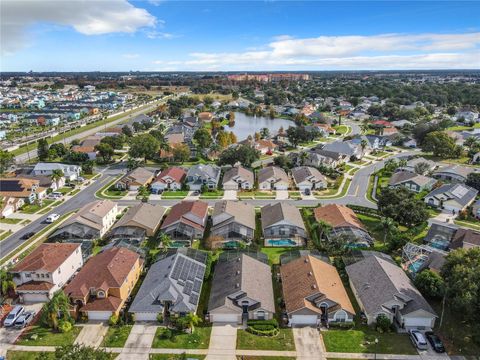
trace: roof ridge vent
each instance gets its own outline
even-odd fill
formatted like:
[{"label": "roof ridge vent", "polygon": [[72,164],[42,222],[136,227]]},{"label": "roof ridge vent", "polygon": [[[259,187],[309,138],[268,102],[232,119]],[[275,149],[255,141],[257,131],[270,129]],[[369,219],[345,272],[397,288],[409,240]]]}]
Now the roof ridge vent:
[{"label": "roof ridge vent", "polygon": [[316,284],[313,284],[312,287],[312,289],[316,289],[317,288]]},{"label": "roof ridge vent", "polygon": [[308,276],[312,276],[313,274],[310,270],[308,273]]}]

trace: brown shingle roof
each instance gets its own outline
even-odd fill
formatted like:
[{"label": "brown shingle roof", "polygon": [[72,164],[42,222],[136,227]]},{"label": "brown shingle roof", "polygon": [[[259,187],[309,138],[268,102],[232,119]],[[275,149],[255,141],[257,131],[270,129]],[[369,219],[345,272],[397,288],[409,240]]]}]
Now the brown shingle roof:
[{"label": "brown shingle roof", "polygon": [[16,264],[12,270],[13,272],[32,271],[42,270],[51,272],[55,270],[78,248],[80,248],[80,244],[74,243],[43,243],[21,261],[17,264]]},{"label": "brown shingle roof", "polygon": [[339,275],[335,267],[315,257],[308,255],[299,258],[281,266],[281,274],[284,298],[287,312],[291,313],[306,307],[320,314],[321,310],[313,305],[313,303],[305,298],[316,294],[324,294],[326,298],[331,300],[340,305],[342,309],[354,314],[355,312]]},{"label": "brown shingle roof", "polygon": [[155,181],[158,181],[163,182],[163,178],[167,176],[168,176],[174,179],[177,183],[181,183],[186,176],[186,172],[183,168],[177,167],[172,167],[165,169],[156,177]]},{"label": "brown shingle roof", "polygon": [[332,204],[324,206],[314,209],[314,214],[316,221],[323,221],[329,224],[334,228],[348,226],[360,228],[365,230],[364,226],[353,211],[347,207],[342,205]]},{"label": "brown shingle roof", "polygon": [[87,204],[80,209],[76,214],[68,219],[61,227],[64,227],[73,223],[77,222],[99,230],[103,228],[103,225],[101,221],[117,204],[109,200],[99,200]]},{"label": "brown shingle roof", "polygon": [[119,288],[127,277],[135,263],[139,260],[139,254],[125,248],[121,248],[113,247],[91,258],[83,267],[77,275],[65,289],[65,293],[70,296],[77,297],[82,297],[86,296],[91,288],[108,290],[110,288]]},{"label": "brown shingle roof", "polygon": [[187,223],[187,224],[200,229],[203,229],[205,225],[203,220],[206,218],[208,210],[208,204],[204,202],[200,201],[182,201],[172,207],[170,212],[165,219],[161,227],[162,229],[167,227],[172,224],[178,221]]},{"label": "brown shingle roof", "polygon": [[459,228],[455,233],[451,243],[450,248],[455,249],[465,247],[465,244],[469,244],[472,246],[480,246],[480,232],[475,231],[470,229]]}]

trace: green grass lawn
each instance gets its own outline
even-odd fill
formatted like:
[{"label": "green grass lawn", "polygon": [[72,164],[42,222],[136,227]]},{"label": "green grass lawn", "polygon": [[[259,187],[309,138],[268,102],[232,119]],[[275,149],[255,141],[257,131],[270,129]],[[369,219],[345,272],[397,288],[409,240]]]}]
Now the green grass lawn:
[{"label": "green grass lawn", "polygon": [[127,195],[128,191],[124,190],[119,190],[113,185],[112,185],[103,192],[104,195],[108,197],[120,198],[126,195]]},{"label": "green grass lawn", "polygon": [[65,195],[71,192],[72,190],[72,188],[70,187],[63,187],[59,189],[56,191],[63,193],[61,194]]},{"label": "green grass lawn", "polygon": [[54,203],[54,200],[43,200],[42,203],[42,205],[34,204],[27,204],[22,207],[21,210],[22,213],[33,214],[46,207],[49,206]]},{"label": "green grass lawn", "polygon": [[201,199],[207,198],[219,198],[223,197],[224,193],[224,190],[208,190],[210,191],[203,192],[200,196]]},{"label": "green grass lawn", "polygon": [[183,198],[187,196],[188,195],[188,191],[185,191],[179,190],[177,191],[166,191],[161,194],[162,196],[162,198],[168,197]]},{"label": "green grass lawn", "polygon": [[2,218],[4,219],[0,219],[0,223],[11,224],[17,224],[23,220],[24,219],[12,218]]},{"label": "green grass lawn", "polygon": [[[149,360],[179,360],[183,359],[183,354],[150,354],[149,356]],[[196,355],[186,354],[187,358],[190,359],[202,360],[206,358],[206,355]]]},{"label": "green grass lawn", "polygon": [[18,351],[8,350],[7,352],[6,359],[9,360],[35,360],[39,359],[39,355],[41,354],[41,359],[44,360],[53,360],[55,359],[54,354],[53,352],[44,352],[44,353],[25,351]]},{"label": "green grass lawn", "polygon": [[358,213],[357,212],[357,216],[365,226],[368,231],[373,237],[375,240],[379,241],[383,241],[383,227],[381,224],[381,219],[376,217],[364,214]]},{"label": "green grass lawn", "polygon": [[129,335],[133,325],[125,325],[123,326],[110,326],[102,342],[102,346],[109,347],[124,347],[126,341]]},{"label": "green grass lawn", "polygon": [[[417,354],[407,334],[387,333],[379,333],[365,326],[363,330],[330,330],[322,332],[322,336],[326,347],[327,352],[365,353],[399,354],[413,355]],[[377,345],[374,344],[375,337],[379,340]]]},{"label": "green grass lawn", "polygon": [[341,126],[334,126],[335,131],[336,129],[336,134],[339,135],[343,135],[350,131],[349,128],[350,130],[349,126],[343,125],[339,125]]},{"label": "green grass lawn", "polygon": [[288,328],[289,329],[279,329],[280,333],[275,337],[270,337],[258,336],[250,333],[245,330],[237,330],[237,349],[250,350],[269,350],[290,351],[294,351],[295,347],[292,330]]},{"label": "green grass lawn", "polygon": [[6,231],[4,231],[0,232],[0,241],[1,241],[10,236],[13,232],[10,230]]},{"label": "green grass lawn", "polygon": [[176,336],[172,339],[162,339],[158,336],[166,329],[162,328],[158,328],[155,335],[152,346],[154,348],[169,348],[192,349],[207,349],[209,345],[211,329],[211,327],[196,327],[194,333],[190,334],[179,331],[173,331]]},{"label": "green grass lawn", "polygon": [[454,223],[459,225],[463,226],[476,230],[480,230],[480,221],[476,220],[478,221],[472,220],[474,221],[466,220],[454,220]]},{"label": "green grass lawn", "polygon": [[[51,329],[46,328],[39,326],[34,326],[23,334],[25,335],[15,343],[18,345],[39,346],[59,346],[72,344],[78,335],[82,327],[74,326],[71,332],[65,333],[60,333],[52,332]],[[37,334],[38,338],[34,340],[30,337]]]},{"label": "green grass lawn", "polygon": [[269,260],[269,263],[272,265],[279,264],[280,262],[280,256],[284,253],[289,252],[293,250],[291,247],[266,247],[261,249],[261,252],[267,255]]}]

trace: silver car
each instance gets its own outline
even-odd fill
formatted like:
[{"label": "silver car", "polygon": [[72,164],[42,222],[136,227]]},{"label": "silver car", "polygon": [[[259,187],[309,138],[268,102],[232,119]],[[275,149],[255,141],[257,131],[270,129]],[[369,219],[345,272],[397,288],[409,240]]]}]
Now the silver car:
[{"label": "silver car", "polygon": [[31,311],[27,312],[25,312],[16,319],[14,327],[15,326],[17,328],[23,328],[27,326],[33,319],[35,315],[35,312]]},{"label": "silver car", "polygon": [[10,327],[14,325],[17,319],[21,316],[24,311],[24,307],[19,305],[17,305],[12,309],[4,321],[4,324],[2,324],[6,327]]},{"label": "silver car", "polygon": [[415,347],[420,350],[428,350],[428,347],[427,342],[424,336],[420,331],[416,330],[410,330],[410,338]]}]

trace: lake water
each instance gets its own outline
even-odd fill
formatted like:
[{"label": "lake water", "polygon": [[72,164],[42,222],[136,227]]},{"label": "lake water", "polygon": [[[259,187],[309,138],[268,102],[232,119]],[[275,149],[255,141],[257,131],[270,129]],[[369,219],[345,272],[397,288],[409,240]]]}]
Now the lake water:
[{"label": "lake water", "polygon": [[235,123],[234,127],[224,126],[225,131],[232,131],[237,137],[238,141],[245,140],[249,135],[253,136],[255,132],[259,132],[263,128],[268,128],[272,137],[277,134],[278,130],[282,127],[286,130],[291,126],[296,126],[294,122],[290,120],[279,118],[272,119],[267,117],[259,117],[249,116],[239,112],[235,112]]}]

